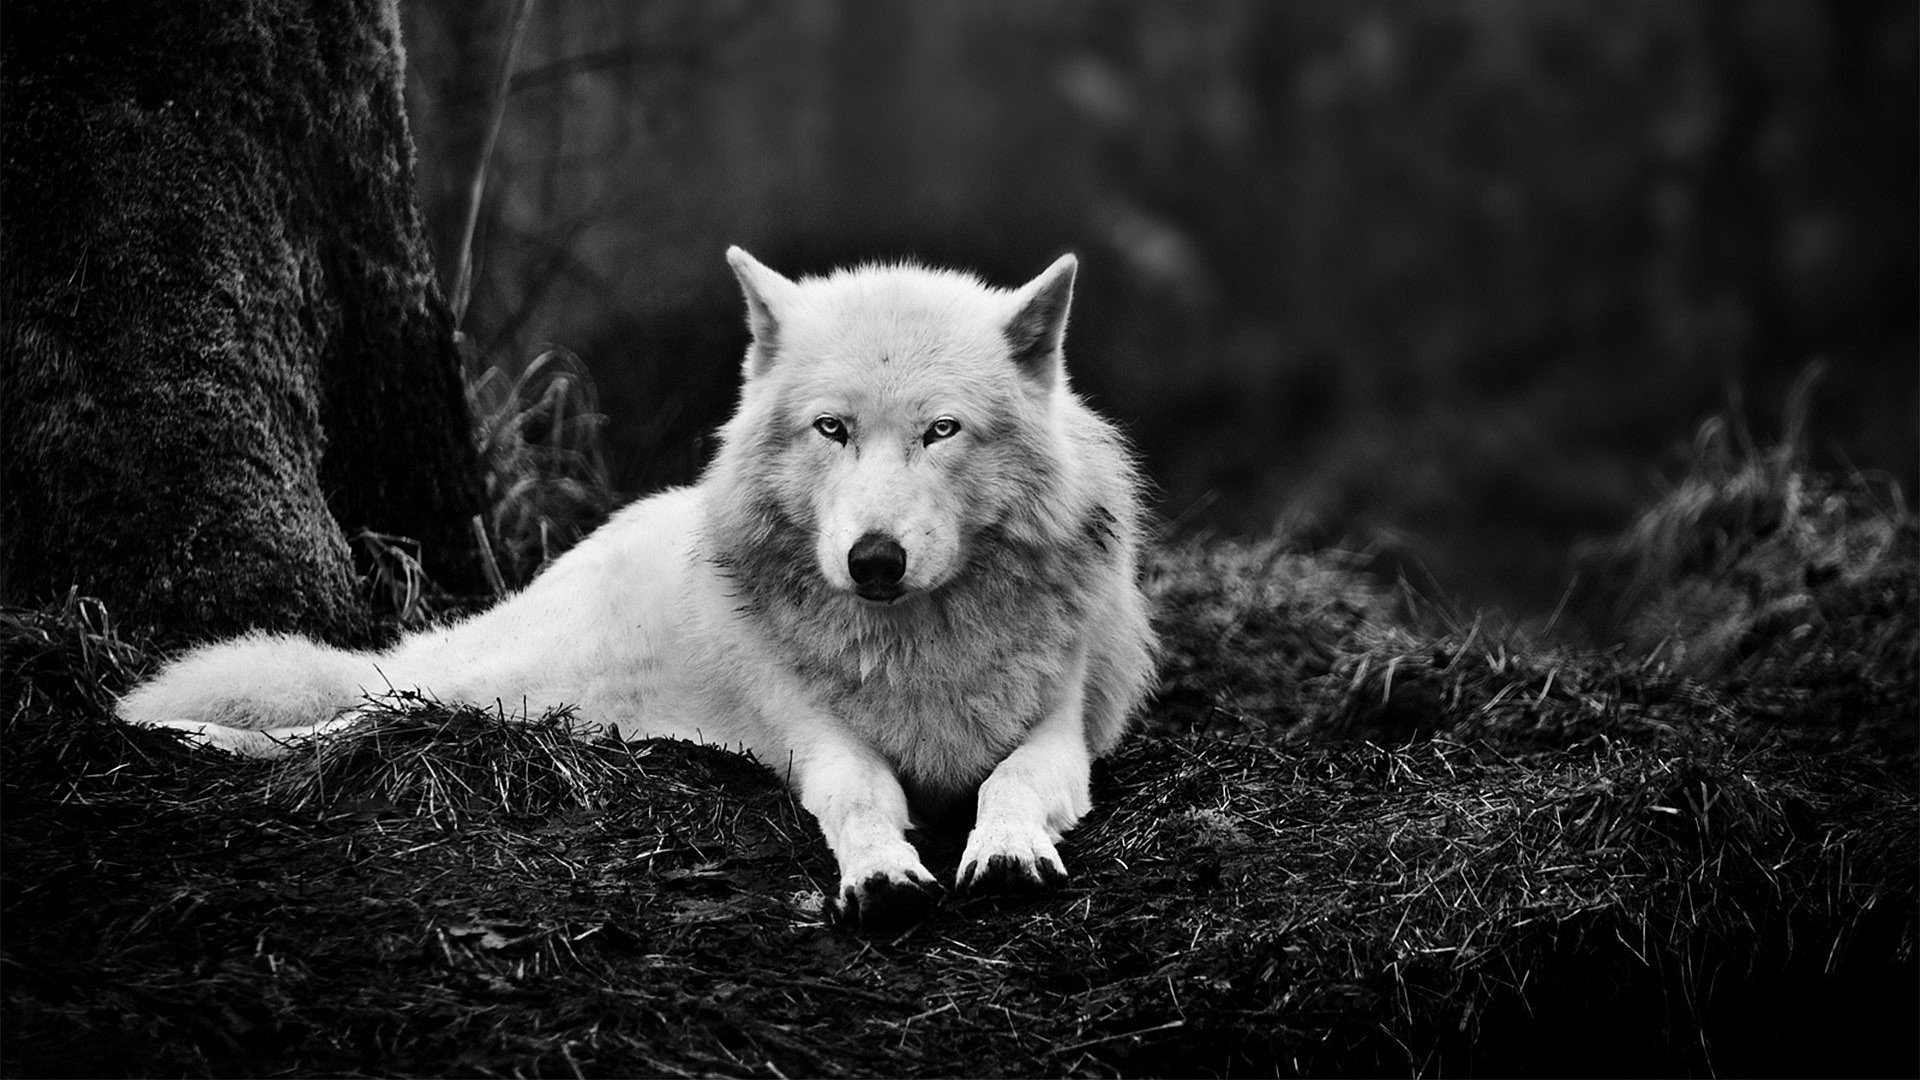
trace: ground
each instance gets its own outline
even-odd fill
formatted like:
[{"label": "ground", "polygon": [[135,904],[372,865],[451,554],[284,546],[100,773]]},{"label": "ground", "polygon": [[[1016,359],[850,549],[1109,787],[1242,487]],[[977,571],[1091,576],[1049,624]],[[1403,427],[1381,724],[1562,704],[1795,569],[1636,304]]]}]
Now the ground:
[{"label": "ground", "polygon": [[[8,610],[0,630],[0,708],[5,709],[0,1061],[7,1075],[672,1075],[1915,1074],[1920,991],[1914,526],[1903,510],[1873,571],[1824,576],[1785,622],[1770,602],[1708,670],[1625,648],[1578,650],[1408,612],[1405,598],[1350,576],[1339,556],[1223,541],[1160,553],[1149,576],[1167,643],[1163,687],[1142,728],[1096,771],[1095,810],[1062,846],[1073,879],[1058,893],[1017,900],[945,898],[924,923],[896,937],[862,937],[830,923],[821,906],[835,868],[815,828],[768,769],[736,755],[680,743],[577,742],[556,716],[524,724],[419,700],[393,700],[356,733],[279,762],[243,761],[111,721],[109,699],[156,660],[78,597],[57,611]],[[961,835],[918,837],[935,873],[952,875]]]}]

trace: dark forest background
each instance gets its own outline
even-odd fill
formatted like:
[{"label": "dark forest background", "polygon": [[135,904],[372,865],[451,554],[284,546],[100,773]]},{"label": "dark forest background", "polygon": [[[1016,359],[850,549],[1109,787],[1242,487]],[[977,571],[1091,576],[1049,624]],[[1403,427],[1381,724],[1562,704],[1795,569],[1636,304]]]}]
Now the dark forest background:
[{"label": "dark forest background", "polygon": [[[723,249],[736,242],[788,274],[899,255],[970,267],[1002,285],[1024,281],[1064,249],[1084,259],[1068,354],[1078,388],[1129,427],[1146,457],[1170,531],[1290,535],[1370,551],[1375,566],[1451,595],[1537,617],[1564,593],[1573,545],[1617,531],[1654,491],[1704,417],[1731,411],[1761,443],[1778,436],[1787,386],[1816,358],[1827,363],[1809,423],[1814,466],[1887,473],[1911,492],[1916,478],[1917,7],[1914,3],[1704,0],[1696,3],[1506,0],[1095,2],[1088,0],[791,0],[775,4],[697,0],[405,0],[410,109],[423,201],[450,296],[466,252],[474,275],[463,326],[476,363],[515,368],[555,343],[578,354],[597,382],[613,484],[625,496],[692,479],[704,460],[703,438],[731,409],[745,330]],[[463,240],[477,175],[484,175],[471,245]]]}]

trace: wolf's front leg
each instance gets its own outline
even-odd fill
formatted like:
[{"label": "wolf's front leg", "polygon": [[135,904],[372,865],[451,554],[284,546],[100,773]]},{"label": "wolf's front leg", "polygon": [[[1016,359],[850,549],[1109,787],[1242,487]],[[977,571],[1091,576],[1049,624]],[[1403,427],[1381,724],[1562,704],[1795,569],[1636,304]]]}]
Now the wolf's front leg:
[{"label": "wolf's front leg", "polygon": [[1085,735],[1084,659],[1066,683],[1069,688],[1023,743],[1005,758],[980,786],[976,820],[955,879],[958,889],[980,892],[1016,892],[1055,887],[1068,877],[1054,845],[1090,809],[1090,753]]},{"label": "wolf's front leg", "polygon": [[904,792],[890,765],[874,749],[834,728],[818,742],[795,755],[793,779],[803,805],[816,817],[839,866],[840,880],[835,909],[841,920],[855,927],[885,933],[907,928],[926,914],[940,891],[937,882],[922,864],[916,849],[904,838],[910,817]]}]

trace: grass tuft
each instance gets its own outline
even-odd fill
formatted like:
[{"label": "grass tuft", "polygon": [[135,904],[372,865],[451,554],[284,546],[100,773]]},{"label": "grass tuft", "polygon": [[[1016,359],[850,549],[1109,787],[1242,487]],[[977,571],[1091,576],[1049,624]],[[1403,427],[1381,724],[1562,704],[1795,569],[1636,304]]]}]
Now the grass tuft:
[{"label": "grass tuft", "polygon": [[602,416],[594,382],[585,364],[568,349],[549,347],[512,376],[499,366],[486,366],[468,382],[468,397],[478,422],[477,435],[487,474],[487,531],[500,552],[501,587],[518,587],[602,522],[614,504],[601,436]]},{"label": "grass tuft", "polygon": [[1684,475],[1619,537],[1586,547],[1578,558],[1584,576],[1596,584],[1602,634],[1683,671],[1700,675],[1734,672],[1795,681],[1803,662],[1830,667],[1835,649],[1869,648],[1875,663],[1919,676],[1915,568],[1920,526],[1895,484],[1858,472],[1840,476],[1811,473],[1806,466],[1805,412],[1821,368],[1810,367],[1788,397],[1786,433],[1779,445],[1763,450],[1719,417],[1703,423]]},{"label": "grass tuft", "polygon": [[1293,550],[1277,539],[1252,542],[1228,539],[1189,542],[1156,552],[1148,563],[1146,581],[1162,645],[1161,688],[1150,719],[1157,726],[1230,735],[1287,728],[1303,721],[1316,706],[1311,682],[1326,676],[1340,658],[1392,625],[1399,611],[1395,599],[1355,568],[1355,562],[1340,552],[1307,553]]},{"label": "grass tuft", "polygon": [[10,605],[0,606],[0,713],[10,720],[28,709],[83,713],[109,712],[116,693],[130,687],[151,665],[142,645],[122,640],[103,602],[72,589],[59,607],[43,610]]},{"label": "grass tuft", "polygon": [[533,718],[464,706],[449,706],[407,690],[366,700],[356,711],[358,721],[338,733],[304,743],[294,754],[277,761],[265,788],[269,797],[297,811],[423,816],[451,827],[478,816],[494,814],[540,815],[568,808],[595,808],[626,763],[626,744],[613,740],[591,742],[575,736],[576,720],[571,707]]},{"label": "grass tuft", "polygon": [[361,587],[371,609],[382,622],[403,630],[416,629],[428,624],[436,617],[456,608],[444,591],[426,574],[421,562],[421,544],[409,537],[361,528],[349,540],[360,556]]}]

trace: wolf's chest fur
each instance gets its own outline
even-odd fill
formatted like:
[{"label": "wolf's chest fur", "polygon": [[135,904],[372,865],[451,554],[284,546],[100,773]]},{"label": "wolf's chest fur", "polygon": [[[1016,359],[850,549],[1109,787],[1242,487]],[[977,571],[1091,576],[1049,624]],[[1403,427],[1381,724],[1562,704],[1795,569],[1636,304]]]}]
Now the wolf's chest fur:
[{"label": "wolf's chest fur", "polygon": [[934,679],[912,670],[919,662],[906,650],[873,650],[883,655],[865,660],[866,676],[858,682],[841,681],[829,691],[830,706],[892,760],[904,779],[931,792],[971,790],[1020,742],[1051,704],[1050,696],[1066,679],[1064,659],[1011,649],[1001,650],[963,650],[973,655],[940,657]]},{"label": "wolf's chest fur", "polygon": [[802,675],[824,706],[887,757],[908,785],[933,799],[970,792],[1046,713],[1069,678],[1070,613],[1057,601],[1038,599],[1001,612],[991,623],[928,596],[906,611],[876,612],[830,602],[810,619],[780,620]]}]

